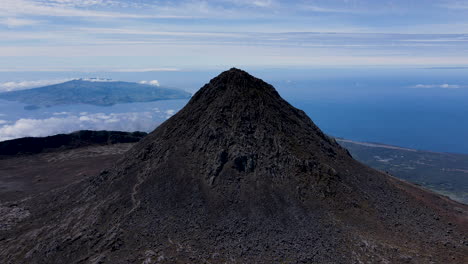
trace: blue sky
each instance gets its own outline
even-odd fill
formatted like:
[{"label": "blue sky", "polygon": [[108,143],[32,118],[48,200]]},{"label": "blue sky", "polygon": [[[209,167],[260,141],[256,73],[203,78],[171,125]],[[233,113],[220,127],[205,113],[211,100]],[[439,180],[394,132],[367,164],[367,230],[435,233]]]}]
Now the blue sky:
[{"label": "blue sky", "polygon": [[151,0],[0,0],[0,71],[147,71],[151,70],[206,69],[236,66],[241,67],[310,67],[377,66],[468,66],[468,0],[401,0],[383,1],[355,0],[302,0],[298,1],[266,0],[163,1]]}]

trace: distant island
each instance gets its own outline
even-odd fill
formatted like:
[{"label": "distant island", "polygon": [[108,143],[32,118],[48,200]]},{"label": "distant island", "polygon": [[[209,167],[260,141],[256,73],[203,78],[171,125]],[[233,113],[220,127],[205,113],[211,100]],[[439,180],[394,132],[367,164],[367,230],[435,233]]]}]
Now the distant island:
[{"label": "distant island", "polygon": [[162,87],[146,84],[116,81],[96,81],[79,79],[63,83],[25,90],[0,93],[0,99],[11,101],[15,101],[26,104],[25,110],[34,110],[43,107],[49,107],[59,105],[82,104],[87,104],[101,106],[110,106],[115,104],[124,103],[147,102],[162,100],[181,99],[187,99],[191,97],[191,94],[182,90]]}]

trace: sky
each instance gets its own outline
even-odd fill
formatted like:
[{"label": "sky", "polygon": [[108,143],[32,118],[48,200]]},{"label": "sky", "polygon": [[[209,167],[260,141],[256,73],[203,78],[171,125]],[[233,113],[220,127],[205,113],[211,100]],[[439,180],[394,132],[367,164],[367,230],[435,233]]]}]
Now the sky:
[{"label": "sky", "polygon": [[117,72],[172,71],[192,69],[210,69],[230,67],[315,67],[384,66],[389,67],[405,65],[444,67],[468,66],[468,0],[462,0],[325,0],[220,0],[204,1],[182,0],[177,1],[135,0],[0,0],[0,71],[6,72],[23,71],[112,71]]}]

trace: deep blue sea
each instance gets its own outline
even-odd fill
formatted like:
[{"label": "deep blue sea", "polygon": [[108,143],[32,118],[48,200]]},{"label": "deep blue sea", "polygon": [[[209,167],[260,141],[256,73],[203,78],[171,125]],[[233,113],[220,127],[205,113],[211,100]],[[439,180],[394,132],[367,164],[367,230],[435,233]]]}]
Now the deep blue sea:
[{"label": "deep blue sea", "polygon": [[[445,152],[468,153],[468,68],[451,68],[396,67],[392,68],[372,68],[340,69],[336,68],[318,69],[246,69],[251,73],[274,85],[283,97],[293,105],[305,111],[320,128],[330,135],[359,141],[375,142],[432,151]],[[0,119],[8,122],[0,125],[0,138],[2,133],[14,134],[16,129],[21,130],[22,136],[35,129],[43,134],[80,129],[100,129],[151,130],[184,105],[186,100],[138,104],[127,104],[108,107],[85,106],[81,105],[56,107],[49,109],[41,109],[36,112],[21,110],[22,106],[0,102]],[[200,71],[132,73],[0,73],[0,82],[62,78],[75,78],[98,77],[127,81],[158,80],[162,85],[181,88],[193,93],[222,70]],[[26,127],[32,120],[39,120],[30,128]],[[17,123],[21,118],[27,118],[29,122]]]},{"label": "deep blue sea", "polygon": [[279,81],[275,85],[283,96],[295,106],[305,111],[320,128],[330,135],[358,141],[375,142],[424,150],[443,152],[468,153],[468,69],[453,70],[431,69],[422,69],[403,72],[394,69],[394,75],[381,73],[377,75],[377,71],[359,72],[352,76],[344,76],[340,78],[315,78],[299,80]]}]

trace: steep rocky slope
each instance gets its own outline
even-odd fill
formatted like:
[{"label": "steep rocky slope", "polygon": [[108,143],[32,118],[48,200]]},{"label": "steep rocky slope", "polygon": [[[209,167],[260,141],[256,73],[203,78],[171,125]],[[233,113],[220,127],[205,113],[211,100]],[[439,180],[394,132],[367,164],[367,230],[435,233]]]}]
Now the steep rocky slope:
[{"label": "steep rocky slope", "polygon": [[12,205],[3,203],[2,210],[15,212],[16,218],[8,220],[13,223],[0,232],[0,257],[7,263],[466,263],[468,259],[468,208],[462,205],[369,168],[356,161],[332,139],[323,134],[301,110],[296,109],[283,100],[272,86],[238,69],[231,69],[212,80],[194,95],[186,107],[137,144],[110,170],[66,188]]}]

